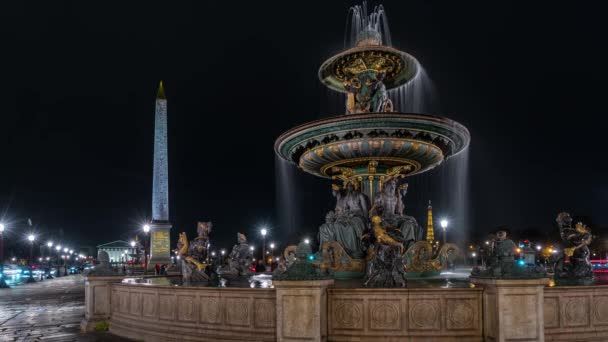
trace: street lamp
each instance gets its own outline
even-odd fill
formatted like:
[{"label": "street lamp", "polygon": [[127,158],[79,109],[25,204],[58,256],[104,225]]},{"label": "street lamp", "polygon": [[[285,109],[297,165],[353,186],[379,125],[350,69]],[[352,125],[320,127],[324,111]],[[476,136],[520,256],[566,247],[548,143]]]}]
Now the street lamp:
[{"label": "street lamp", "polygon": [[65,247],[63,250],[66,255],[65,255],[63,260],[64,268],[64,276],[66,276],[68,275],[67,268],[67,253],[69,252],[69,248]]},{"label": "street lamp", "polygon": [[146,223],[143,227],[144,235],[145,233],[144,244],[144,275],[148,274],[147,273],[148,263],[148,258],[147,260],[148,254],[147,250],[148,248],[148,241],[149,237],[148,234],[150,230],[150,226],[147,224]]},{"label": "street lamp", "polygon": [[3,235],[5,228],[4,224],[0,222],[0,288],[9,288],[9,287],[6,283],[4,278],[3,267],[4,260],[3,249]]},{"label": "street lamp", "polygon": [[28,279],[27,278],[27,283],[31,283],[36,281],[33,277],[33,270],[32,265],[34,264],[33,251],[33,245],[36,237],[32,234],[27,235],[27,239],[30,243],[30,255],[29,262],[30,268],[29,266],[30,271],[30,275]]},{"label": "street lamp", "polygon": [[443,237],[443,244],[445,245],[447,240],[446,239],[446,234],[448,225],[448,221],[447,219],[443,219],[440,221],[441,229],[442,227]]},{"label": "street lamp", "polygon": [[305,244],[310,244],[310,240],[307,238],[305,238],[304,241]]},{"label": "street lamp", "polygon": [[261,231],[260,231],[263,238],[263,246],[262,253],[263,263],[265,264],[266,247],[265,242],[266,237],[267,233],[267,229],[266,228],[262,228]]}]

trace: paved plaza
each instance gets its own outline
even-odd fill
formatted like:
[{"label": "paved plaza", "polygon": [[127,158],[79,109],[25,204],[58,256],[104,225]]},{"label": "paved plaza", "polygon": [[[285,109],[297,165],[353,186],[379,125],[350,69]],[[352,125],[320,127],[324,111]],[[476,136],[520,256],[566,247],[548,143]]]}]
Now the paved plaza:
[{"label": "paved plaza", "polygon": [[106,333],[94,333],[82,334],[79,329],[79,325],[84,316],[84,278],[80,275],[72,275],[30,284],[17,285],[9,289],[0,289],[0,341],[129,341]]}]

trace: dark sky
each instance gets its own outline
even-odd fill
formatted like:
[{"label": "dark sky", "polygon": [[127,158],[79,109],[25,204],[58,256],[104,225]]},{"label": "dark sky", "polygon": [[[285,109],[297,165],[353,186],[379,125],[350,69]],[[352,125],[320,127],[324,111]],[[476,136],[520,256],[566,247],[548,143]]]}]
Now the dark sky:
[{"label": "dark sky", "polygon": [[[160,79],[165,81],[169,112],[170,207],[175,236],[179,230],[194,235],[196,220],[213,220],[215,244],[229,249],[239,231],[251,234],[262,223],[270,225],[275,240],[311,235],[333,204],[328,181],[295,172],[293,194],[298,205],[298,227],[282,227],[277,215],[274,139],[283,131],[307,121],[344,112],[342,107],[317,80],[317,69],[324,60],[343,48],[343,34],[349,1],[250,1],[239,3],[224,1],[103,1],[15,1],[3,3],[0,18],[2,75],[0,85],[0,202],[12,232],[6,237],[14,242],[23,237],[26,218],[31,218],[44,238],[61,239],[72,244],[93,245],[131,236],[150,215],[154,108],[156,88]],[[608,165],[605,160],[607,128],[606,109],[606,12],[595,2],[417,1],[385,1],[394,46],[418,58],[435,85],[432,101],[440,114],[463,123],[470,129],[468,227],[452,227],[478,236],[503,224],[519,235],[533,229],[554,233],[554,216],[563,209],[586,218],[596,231],[608,226]],[[434,200],[436,216],[455,216],[452,186],[441,186],[455,172],[436,170],[411,181],[406,207],[423,224],[427,199]]]}]

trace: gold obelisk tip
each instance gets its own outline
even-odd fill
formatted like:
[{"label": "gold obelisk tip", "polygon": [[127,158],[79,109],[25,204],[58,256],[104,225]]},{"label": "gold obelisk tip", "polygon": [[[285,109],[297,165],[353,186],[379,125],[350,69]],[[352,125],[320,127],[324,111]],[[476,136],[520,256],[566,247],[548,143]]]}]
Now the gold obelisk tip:
[{"label": "gold obelisk tip", "polygon": [[166,99],[165,93],[162,80],[161,79],[159,86],[157,94],[157,99]]}]

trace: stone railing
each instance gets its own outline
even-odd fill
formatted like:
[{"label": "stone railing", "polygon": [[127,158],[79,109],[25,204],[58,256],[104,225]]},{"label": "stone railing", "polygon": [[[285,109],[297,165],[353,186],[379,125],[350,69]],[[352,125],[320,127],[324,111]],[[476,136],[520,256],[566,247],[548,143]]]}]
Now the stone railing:
[{"label": "stone railing", "polygon": [[545,341],[569,341],[573,340],[582,341],[608,341],[608,286],[560,286],[558,287],[548,287],[544,289],[544,321]]},{"label": "stone railing", "polygon": [[152,341],[193,340],[242,341],[250,340],[261,341],[275,341],[275,289],[226,288],[173,286],[148,286],[124,284],[115,284],[111,286],[112,296],[110,331],[118,335],[139,340]]},{"label": "stone railing", "polygon": [[475,288],[381,289],[335,289],[329,289],[329,305],[328,340],[333,341],[445,341],[449,340],[460,341],[479,341],[483,340],[482,327],[482,289]]}]

